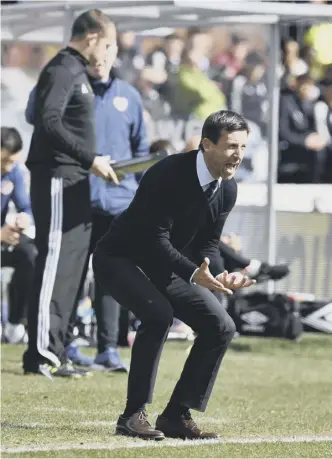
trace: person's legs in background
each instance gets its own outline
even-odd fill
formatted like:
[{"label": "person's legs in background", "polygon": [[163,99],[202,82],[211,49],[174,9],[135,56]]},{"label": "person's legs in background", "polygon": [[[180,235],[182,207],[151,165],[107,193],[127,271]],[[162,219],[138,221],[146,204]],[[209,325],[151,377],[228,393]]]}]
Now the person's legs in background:
[{"label": "person's legs in background", "polygon": [[219,249],[221,257],[224,261],[224,268],[229,272],[233,272],[242,269],[247,268],[247,273],[251,279],[255,279],[259,282],[270,280],[280,280],[289,274],[289,268],[287,264],[282,264],[270,265],[266,262],[262,262],[256,259],[250,259],[244,256],[240,250],[232,247],[232,238],[237,238],[236,234],[235,235],[223,236],[219,243]]},{"label": "person's legs in background", "polygon": [[[104,292],[99,284],[95,282],[93,305],[95,311],[97,323],[97,355],[94,361],[80,352],[78,348],[73,342],[74,338],[72,333],[76,319],[76,312],[71,319],[67,337],[67,355],[76,365],[89,366],[93,364],[93,368],[97,370],[103,370],[123,372],[129,371],[126,366],[121,360],[117,345],[119,330],[120,305],[108,294]],[[92,218],[92,233],[90,247],[90,253],[91,255],[94,251],[98,242],[108,230],[113,218],[112,216],[94,214]],[[83,283],[80,290],[83,291]],[[86,274],[88,267],[86,267]]]},{"label": "person's legs in background", "polygon": [[37,255],[37,250],[32,239],[22,233],[18,246],[3,249],[1,255],[1,267],[14,267],[14,272],[11,279],[8,292],[9,300],[9,314],[8,321],[4,328],[4,335],[7,341],[14,344],[23,340],[25,336],[25,328],[24,323],[26,319],[29,297],[33,280],[36,255]]}]

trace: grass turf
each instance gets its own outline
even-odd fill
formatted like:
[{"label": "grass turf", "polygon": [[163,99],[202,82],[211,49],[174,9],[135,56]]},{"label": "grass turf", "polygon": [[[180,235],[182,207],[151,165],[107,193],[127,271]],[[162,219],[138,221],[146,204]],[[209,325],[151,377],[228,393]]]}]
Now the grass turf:
[{"label": "grass turf", "polygon": [[[157,445],[114,436],[114,424],[124,405],[127,375],[95,372],[94,377],[75,381],[56,379],[52,382],[41,376],[22,376],[21,365],[22,346],[2,345],[2,427],[1,431],[2,457],[313,457],[332,457],[332,441],[283,443],[278,441],[278,437],[293,437],[332,436],[332,335],[308,334],[298,343],[274,339],[240,338],[226,355],[207,412],[194,414],[196,420],[201,425],[217,431],[227,443],[203,445],[182,444],[178,447],[168,440]],[[149,409],[152,421],[165,405],[185,360],[188,343],[168,343],[164,350],[157,381],[155,400]],[[275,442],[247,443],[252,440],[260,441],[265,437]],[[129,359],[129,350],[122,350],[123,357]]]}]

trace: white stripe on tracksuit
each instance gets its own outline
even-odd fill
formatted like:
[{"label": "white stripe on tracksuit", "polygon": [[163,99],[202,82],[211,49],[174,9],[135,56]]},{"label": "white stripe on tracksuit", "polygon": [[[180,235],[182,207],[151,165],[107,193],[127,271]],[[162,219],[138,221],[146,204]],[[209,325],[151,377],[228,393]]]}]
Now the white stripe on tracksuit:
[{"label": "white stripe on tracksuit", "polygon": [[57,356],[48,350],[49,344],[50,318],[50,306],[57,270],[61,247],[63,218],[63,178],[51,178],[51,216],[49,232],[48,249],[41,287],[39,300],[37,338],[37,349],[39,353],[57,366],[60,366],[60,361]]}]

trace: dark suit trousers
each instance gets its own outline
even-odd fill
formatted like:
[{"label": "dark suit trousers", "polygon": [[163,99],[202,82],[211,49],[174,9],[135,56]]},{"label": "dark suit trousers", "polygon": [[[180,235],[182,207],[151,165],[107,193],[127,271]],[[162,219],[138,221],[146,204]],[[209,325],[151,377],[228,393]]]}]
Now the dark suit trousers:
[{"label": "dark suit trousers", "polygon": [[97,282],[123,306],[132,311],[141,322],[133,347],[128,385],[128,405],[140,407],[146,403],[151,403],[161,352],[174,316],[186,323],[198,334],[186,362],[180,378],[173,392],[172,401],[190,408],[201,411],[205,410],[222,360],[235,332],[235,326],[233,321],[211,292],[199,286],[190,285],[180,278],[174,275],[171,284],[165,289],[158,289],[143,273],[131,259],[114,257],[101,253],[97,250],[93,260],[94,270]]}]

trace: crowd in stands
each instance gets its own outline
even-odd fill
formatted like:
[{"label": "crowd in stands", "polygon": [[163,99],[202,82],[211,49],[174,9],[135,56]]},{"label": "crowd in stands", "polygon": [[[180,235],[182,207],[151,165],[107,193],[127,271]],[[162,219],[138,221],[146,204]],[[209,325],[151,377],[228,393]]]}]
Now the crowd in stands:
[{"label": "crowd in stands", "polygon": [[[224,107],[242,113],[250,123],[251,135],[245,161],[238,175],[238,181],[257,182],[266,180],[268,167],[268,92],[272,90],[269,86],[267,71],[269,63],[269,47],[262,39],[262,32],[256,33],[243,28],[216,33],[216,29],[206,29],[177,30],[163,38],[157,37],[143,37],[131,32],[119,33],[119,53],[113,72],[119,77],[136,86],[142,97],[151,142],[161,138],[169,139],[178,151],[184,149],[188,140],[193,148],[198,146],[196,134],[200,132],[202,122],[211,113]],[[326,44],[332,42],[332,23],[327,24],[301,25],[295,34],[291,26],[283,35],[280,66],[277,70],[280,84],[279,183],[332,183],[331,122],[332,48]],[[3,66],[20,66],[17,48],[2,44]],[[51,56],[37,48],[25,66],[42,67]]]},{"label": "crowd in stands", "polygon": [[[265,175],[252,169],[261,167],[266,170],[268,114],[268,92],[267,69],[269,61],[266,49],[257,50],[246,37],[239,34],[230,35],[227,50],[214,55],[215,42],[208,30],[190,30],[186,37],[175,33],[165,37],[162,43],[145,54],[136,45],[135,33],[128,32],[120,35],[119,53],[115,71],[117,75],[136,85],[142,96],[147,120],[157,121],[166,119],[203,120],[212,112],[224,107],[242,113],[253,125],[250,148],[239,178],[243,180],[257,180]],[[332,63],[331,48],[325,45],[332,40],[332,24],[319,24],[308,28],[301,44],[291,38],[283,39],[281,53],[282,60],[278,71],[280,86],[279,183],[332,183],[331,122],[331,109]]]}]

